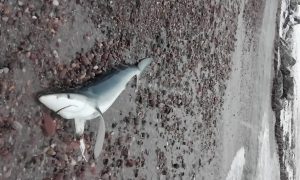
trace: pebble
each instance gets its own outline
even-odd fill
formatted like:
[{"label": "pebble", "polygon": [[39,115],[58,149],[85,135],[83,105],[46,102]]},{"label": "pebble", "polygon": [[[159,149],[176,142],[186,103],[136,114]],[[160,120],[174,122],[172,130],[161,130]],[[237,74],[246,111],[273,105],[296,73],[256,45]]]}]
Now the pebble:
[{"label": "pebble", "polygon": [[128,159],[126,162],[126,166],[129,167],[133,167],[135,163],[136,162],[132,159]]},{"label": "pebble", "polygon": [[59,1],[57,0],[53,0],[52,4],[55,6],[59,6]]},{"label": "pebble", "polygon": [[10,168],[5,172],[4,173],[4,178],[9,178],[11,175],[12,169]]},{"label": "pebble", "polygon": [[60,73],[60,77],[61,79],[65,77],[67,72],[67,69],[63,69]]},{"label": "pebble", "polygon": [[58,58],[59,56],[57,51],[55,50],[53,50],[53,54],[55,58]]},{"label": "pebble", "polygon": [[2,73],[7,74],[9,72],[9,68],[5,67],[5,68],[0,69],[0,75]]},{"label": "pebble", "polygon": [[3,16],[5,17],[2,17],[2,20],[5,22],[7,22],[9,18],[7,16]]},{"label": "pebble", "polygon": [[56,121],[53,119],[52,118],[50,115],[46,114],[44,114],[43,117],[43,129],[46,136],[53,136],[56,132]]},{"label": "pebble", "polygon": [[54,180],[63,180],[64,174],[63,173],[59,173],[55,175]]},{"label": "pebble", "polygon": [[173,167],[176,169],[180,168],[179,167],[179,164],[175,163],[174,165],[173,163]]},{"label": "pebble", "polygon": [[49,148],[46,153],[51,156],[55,156],[56,154],[56,153],[53,148]]},{"label": "pebble", "polygon": [[21,131],[23,129],[23,125],[19,122],[18,121],[14,121],[13,124],[14,128],[18,130],[19,131]]},{"label": "pebble", "polygon": [[25,5],[24,4],[24,2],[20,1],[18,1],[18,5],[21,6]]},{"label": "pebble", "polygon": [[86,77],[86,73],[85,72],[78,78],[81,80],[85,78]]},{"label": "pebble", "polygon": [[95,70],[97,70],[99,67],[97,65],[92,68]]},{"label": "pebble", "polygon": [[77,164],[75,160],[72,158],[71,159],[71,163],[70,164],[71,166],[75,166]]}]

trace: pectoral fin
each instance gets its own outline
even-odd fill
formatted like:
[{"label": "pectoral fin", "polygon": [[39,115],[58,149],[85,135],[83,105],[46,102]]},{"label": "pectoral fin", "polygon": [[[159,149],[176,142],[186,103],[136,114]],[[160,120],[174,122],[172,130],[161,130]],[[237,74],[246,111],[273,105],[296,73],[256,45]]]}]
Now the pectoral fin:
[{"label": "pectoral fin", "polygon": [[99,156],[102,150],[103,145],[105,136],[105,124],[103,116],[101,112],[99,111],[100,112],[99,119],[99,126],[98,130],[97,137],[94,149],[94,157],[96,160]]}]

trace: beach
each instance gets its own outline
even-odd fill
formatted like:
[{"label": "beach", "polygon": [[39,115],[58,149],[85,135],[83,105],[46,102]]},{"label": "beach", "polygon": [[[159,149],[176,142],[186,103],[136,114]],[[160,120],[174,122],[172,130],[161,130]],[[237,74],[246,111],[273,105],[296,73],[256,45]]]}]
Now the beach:
[{"label": "beach", "polygon": [[277,7],[277,2],[266,2],[261,28],[257,42],[252,42],[248,50],[249,42],[245,33],[245,26],[239,20],[237,46],[233,58],[233,70],[227,88],[222,119],[223,122],[221,140],[224,145],[220,148],[221,156],[221,162],[225,162],[222,167],[223,172],[228,172],[230,165],[240,148],[245,149],[244,156],[245,160],[243,168],[243,174],[242,179],[279,179],[279,166],[277,152],[277,146],[275,142],[274,129],[275,117],[270,104],[271,99],[270,94],[272,86],[273,70],[273,49],[274,45],[276,13]]},{"label": "beach", "polygon": [[[0,178],[7,179],[196,179],[279,179],[279,169],[274,130],[275,118],[271,106],[271,93],[273,76],[273,57],[276,17],[278,2],[270,0],[262,1],[253,0],[243,1],[233,0],[227,1],[209,0],[197,1],[187,0],[176,3],[172,1],[131,1],[48,1],[43,3],[32,1],[25,3],[18,1],[0,3],[0,7],[2,14],[0,44],[0,66],[4,70],[0,75],[0,158]],[[63,119],[40,104],[36,98],[41,92],[53,90],[76,88],[120,66],[135,64],[145,57],[153,57],[153,64],[139,77],[139,81],[131,80],[126,89],[115,102],[103,115],[106,127],[104,146],[99,159],[92,159],[93,147],[98,120],[87,122],[84,134],[87,150],[87,163],[81,155],[79,142],[76,138],[73,121]]]}]

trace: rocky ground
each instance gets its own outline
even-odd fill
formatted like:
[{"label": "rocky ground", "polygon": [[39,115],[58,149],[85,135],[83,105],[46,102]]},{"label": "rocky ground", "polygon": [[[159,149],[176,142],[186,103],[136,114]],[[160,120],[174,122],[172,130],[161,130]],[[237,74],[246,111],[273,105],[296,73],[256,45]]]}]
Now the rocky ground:
[{"label": "rocky ground", "polygon": [[[81,179],[121,179],[156,179],[160,178],[173,179],[201,178],[210,179],[215,178],[215,174],[208,170],[217,169],[217,165],[213,160],[215,156],[217,125],[217,117],[222,108],[224,91],[231,69],[231,55],[234,49],[238,15],[241,8],[238,0],[223,1],[215,0],[186,0],[178,2],[170,1],[103,1],[89,0],[63,1],[53,0],[33,1],[0,0],[0,122],[0,178],[5,179],[70,179],[75,176]],[[78,87],[98,76],[120,65],[127,64],[134,64],[143,57],[154,57],[154,62],[141,80],[137,93],[134,92],[136,84],[133,80],[120,98],[104,116],[107,126],[105,143],[100,159],[95,160],[88,156],[90,162],[85,162],[80,155],[79,144],[74,135],[74,125],[72,121],[65,121],[49,111],[36,100],[37,95],[44,91]],[[250,35],[257,30],[264,4],[257,0],[249,0],[245,6],[244,15]],[[85,132],[85,139],[90,155],[95,137],[92,121]]]},{"label": "rocky ground", "polygon": [[297,163],[296,143],[297,121],[297,103],[295,103],[297,98],[295,85],[294,84],[297,80],[297,70],[295,64],[297,63],[293,51],[296,37],[293,33],[295,27],[290,20],[288,15],[293,14],[291,10],[296,8],[293,5],[293,1],[281,1],[277,15],[277,22],[274,51],[274,69],[275,75],[273,83],[272,105],[276,116],[275,131],[275,135],[278,147],[278,152],[280,167],[280,175],[281,179],[296,179]]}]

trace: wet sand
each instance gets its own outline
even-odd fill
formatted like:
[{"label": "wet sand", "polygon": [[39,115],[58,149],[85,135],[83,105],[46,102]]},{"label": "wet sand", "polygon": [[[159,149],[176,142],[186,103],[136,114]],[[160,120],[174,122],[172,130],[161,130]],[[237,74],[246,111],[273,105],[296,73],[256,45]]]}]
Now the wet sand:
[{"label": "wet sand", "polygon": [[[294,105],[294,111],[295,127],[295,136],[296,134],[295,143],[295,155],[296,173],[296,180],[299,179],[300,179],[300,171],[298,167],[299,167],[300,161],[300,145],[299,147],[300,139],[300,123],[298,119],[299,119],[299,105],[300,104],[296,103]],[[300,78],[300,74],[299,70],[300,66],[300,63],[297,62],[295,65],[294,69],[294,73],[296,81],[297,82],[299,82]],[[299,84],[297,83],[296,82],[295,93],[295,102],[299,102],[300,92]],[[299,36],[300,32],[300,28],[298,26],[296,29],[297,40],[296,38],[296,47],[294,48],[298,49],[300,45],[299,42],[300,42],[300,38]],[[296,53],[296,57],[297,61],[300,60],[299,53]]]},{"label": "wet sand", "polygon": [[[233,159],[239,149],[245,147],[245,162],[242,179],[279,179],[279,169],[277,153],[277,145],[275,144],[274,129],[275,118],[271,107],[270,96],[273,74],[273,49],[275,33],[275,25],[277,5],[278,1],[266,1],[266,5],[264,11],[262,26],[258,35],[257,44],[248,42],[245,33],[245,27],[240,16],[239,21],[237,35],[237,43],[235,52],[233,56],[233,69],[230,80],[228,82],[225,99],[224,108],[220,121],[222,125],[220,129],[220,140],[222,144],[218,150],[221,157],[222,166],[221,171],[225,178]],[[251,48],[248,50],[249,44]]]}]

